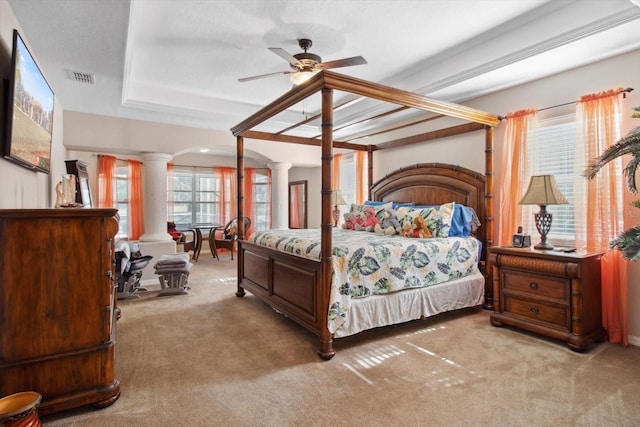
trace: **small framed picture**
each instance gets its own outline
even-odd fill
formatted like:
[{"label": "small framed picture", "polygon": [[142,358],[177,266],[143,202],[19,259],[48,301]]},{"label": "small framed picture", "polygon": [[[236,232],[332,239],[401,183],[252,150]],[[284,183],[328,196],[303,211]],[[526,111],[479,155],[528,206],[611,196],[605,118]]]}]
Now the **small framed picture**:
[{"label": "small framed picture", "polygon": [[514,247],[518,247],[522,248],[531,246],[531,239],[529,235],[515,234],[514,236],[513,234],[512,245]]}]

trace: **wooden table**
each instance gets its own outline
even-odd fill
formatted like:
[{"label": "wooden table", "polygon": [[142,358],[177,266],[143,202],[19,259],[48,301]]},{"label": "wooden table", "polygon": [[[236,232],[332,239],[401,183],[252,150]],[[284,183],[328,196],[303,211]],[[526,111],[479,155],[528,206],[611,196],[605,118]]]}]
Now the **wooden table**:
[{"label": "wooden table", "polygon": [[[223,228],[224,226],[220,224],[199,224],[192,226],[196,233],[196,239],[197,241],[195,246],[193,260],[197,262],[202,247],[202,243],[204,239],[204,235],[203,231],[206,230],[207,239],[209,242],[212,235],[215,231],[217,229]],[[217,258],[217,254],[215,250],[215,244],[214,247],[210,247],[213,256]]]}]

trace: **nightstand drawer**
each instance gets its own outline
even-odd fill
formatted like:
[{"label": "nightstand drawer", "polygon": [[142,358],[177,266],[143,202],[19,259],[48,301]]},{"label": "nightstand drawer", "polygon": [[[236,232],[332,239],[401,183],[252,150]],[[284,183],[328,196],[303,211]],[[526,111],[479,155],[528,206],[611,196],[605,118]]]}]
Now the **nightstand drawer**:
[{"label": "nightstand drawer", "polygon": [[565,329],[569,329],[569,306],[557,306],[505,296],[504,307],[504,312],[559,326]]},{"label": "nightstand drawer", "polygon": [[530,294],[531,296],[551,298],[568,302],[569,298],[570,280],[568,279],[545,275],[541,275],[533,273],[507,269],[502,269],[503,279],[503,290],[520,292]]}]

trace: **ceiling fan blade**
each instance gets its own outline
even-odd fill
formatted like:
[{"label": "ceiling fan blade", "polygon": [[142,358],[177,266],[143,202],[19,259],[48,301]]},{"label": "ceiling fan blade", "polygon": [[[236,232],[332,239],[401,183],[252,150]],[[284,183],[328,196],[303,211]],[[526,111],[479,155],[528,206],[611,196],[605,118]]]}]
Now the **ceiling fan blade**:
[{"label": "ceiling fan blade", "polygon": [[237,80],[240,82],[244,82],[259,79],[273,76],[277,75],[290,74],[296,72],[294,71],[279,71],[281,72],[277,72],[260,75],[249,77],[241,78]]},{"label": "ceiling fan blade", "polygon": [[361,56],[353,57],[330,61],[319,64],[316,65],[315,69],[329,69],[334,68],[351,66],[358,65],[367,64],[367,61]]},{"label": "ceiling fan blade", "polygon": [[297,59],[293,56],[281,48],[267,48],[271,51],[284,59],[292,65],[296,67],[299,63],[298,59]]}]

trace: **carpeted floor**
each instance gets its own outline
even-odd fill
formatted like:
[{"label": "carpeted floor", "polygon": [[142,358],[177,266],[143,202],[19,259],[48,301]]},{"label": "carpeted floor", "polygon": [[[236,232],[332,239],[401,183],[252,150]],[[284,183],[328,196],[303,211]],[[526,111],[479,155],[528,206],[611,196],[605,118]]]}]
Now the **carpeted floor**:
[{"label": "carpeted floor", "polygon": [[189,295],[158,297],[153,289],[138,299],[118,302],[123,314],[117,325],[116,378],[121,382],[121,398],[105,409],[82,408],[42,418],[45,426],[390,426],[640,426],[640,348],[600,343],[585,353],[575,353],[561,343],[509,328],[491,327],[488,312],[480,309],[465,310],[407,324],[370,331],[334,341],[337,354],[331,361],[323,361],[317,356],[318,338],[251,296],[236,298],[236,266],[225,255],[220,262],[203,255],[191,271]]}]

